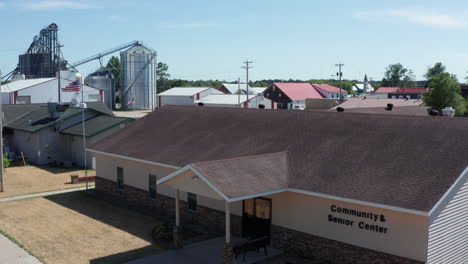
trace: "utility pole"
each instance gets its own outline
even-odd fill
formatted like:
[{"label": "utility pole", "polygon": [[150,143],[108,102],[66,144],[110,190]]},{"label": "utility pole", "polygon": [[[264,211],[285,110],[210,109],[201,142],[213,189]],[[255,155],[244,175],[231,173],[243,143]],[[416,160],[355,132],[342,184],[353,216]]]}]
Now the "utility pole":
[{"label": "utility pole", "polygon": [[253,67],[248,65],[253,63],[253,61],[248,61],[247,59],[242,63],[246,65],[241,68],[247,69],[246,70],[246,82],[247,104],[249,101],[249,69]]},{"label": "utility pole", "polygon": [[[4,174],[3,160],[3,118],[2,103],[0,99],[0,164],[1,162],[0,169],[0,192],[3,192],[4,190],[4,182],[3,178]],[[0,72],[0,92],[1,90],[1,84],[2,74],[0,70]]]},{"label": "utility pole", "polygon": [[241,107],[240,100],[241,91],[240,88],[240,78],[239,76],[237,81],[238,85],[238,103],[239,107]]},{"label": "utility pole", "polygon": [[339,72],[337,72],[337,76],[339,77],[339,91],[340,103],[344,102],[343,101],[342,94],[341,95],[342,84],[341,86],[342,78],[342,66],[344,66],[344,64],[340,63],[339,64],[335,64],[335,66],[339,67]]}]

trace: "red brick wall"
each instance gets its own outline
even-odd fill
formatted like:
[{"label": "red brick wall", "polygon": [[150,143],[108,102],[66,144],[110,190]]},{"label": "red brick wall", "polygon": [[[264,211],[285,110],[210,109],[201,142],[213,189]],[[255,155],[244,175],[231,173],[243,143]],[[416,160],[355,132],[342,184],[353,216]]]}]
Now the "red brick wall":
[{"label": "red brick wall", "polygon": [[[157,193],[157,199],[148,199],[148,191],[142,190],[125,184],[123,189],[119,189],[115,182],[102,178],[96,176],[95,185],[95,191],[98,196],[117,205],[123,206],[170,221],[175,221],[175,199]],[[209,231],[223,233],[225,232],[225,214],[224,212],[198,205],[195,212],[189,210],[187,202],[180,200],[180,209],[181,225],[188,224],[195,224],[203,226]],[[242,216],[231,215],[231,231],[233,235],[241,236]]]},{"label": "red brick wall", "polygon": [[271,225],[271,240],[272,246],[283,250],[285,254],[307,258],[321,261],[325,263],[356,264],[356,263],[377,264],[422,264],[422,262],[417,261],[380,252],[343,243],[333,240],[323,238],[278,226]]}]

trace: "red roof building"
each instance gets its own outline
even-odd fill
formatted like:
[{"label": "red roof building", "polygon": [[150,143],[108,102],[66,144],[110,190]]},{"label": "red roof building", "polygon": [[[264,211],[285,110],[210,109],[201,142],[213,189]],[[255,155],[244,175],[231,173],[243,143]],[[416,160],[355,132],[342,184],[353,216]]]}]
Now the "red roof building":
[{"label": "red roof building", "polygon": [[376,93],[393,93],[397,92],[400,88],[401,87],[381,87],[374,92]]},{"label": "red roof building", "polygon": [[325,84],[312,84],[312,85],[324,98],[339,99],[341,95],[341,97],[346,98],[348,92],[345,90],[331,85]]},{"label": "red roof building", "polygon": [[[276,82],[264,91],[264,96],[269,99],[278,103],[278,109],[301,109],[305,108],[305,99],[310,98],[324,98],[310,83],[284,83]],[[301,105],[304,108],[300,108]]]}]

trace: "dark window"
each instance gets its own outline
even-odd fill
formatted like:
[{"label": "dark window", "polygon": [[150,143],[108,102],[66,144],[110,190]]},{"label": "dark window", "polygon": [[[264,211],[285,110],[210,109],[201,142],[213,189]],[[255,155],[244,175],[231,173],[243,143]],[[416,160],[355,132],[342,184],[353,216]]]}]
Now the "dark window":
[{"label": "dark window", "polygon": [[123,189],[124,185],[124,181],[123,168],[119,167],[117,167],[117,186],[119,189]]},{"label": "dark window", "polygon": [[156,198],[157,190],[157,184],[156,186],[157,179],[156,175],[151,175],[150,173],[149,178],[149,194],[148,192],[149,199],[154,199]]},{"label": "dark window", "polygon": [[188,206],[189,210],[195,211],[197,208],[197,195],[193,193],[188,192],[187,195]]}]

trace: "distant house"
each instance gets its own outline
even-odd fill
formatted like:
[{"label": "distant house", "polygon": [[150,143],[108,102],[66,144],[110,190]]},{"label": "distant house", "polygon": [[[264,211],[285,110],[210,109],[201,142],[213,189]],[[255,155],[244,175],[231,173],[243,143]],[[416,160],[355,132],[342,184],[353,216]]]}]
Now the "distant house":
[{"label": "distant house", "polygon": [[205,96],[194,102],[195,105],[206,106],[221,107],[244,108],[274,109],[276,109],[276,103],[266,98],[262,95],[250,95],[247,99],[247,95],[218,94]]},{"label": "distant house", "polygon": [[213,94],[222,94],[224,93],[214,88],[208,87],[175,87],[161,93],[157,95],[158,101],[158,107],[165,105],[193,105],[195,101],[203,97]]},{"label": "distant house", "polygon": [[[46,104],[13,104],[3,105],[4,125],[4,139],[6,152],[11,153],[17,157],[24,156],[31,164],[43,165],[51,163],[68,166],[84,167],[84,155],[82,117],[82,109],[66,104],[50,103]],[[130,118],[115,117],[112,112],[101,102],[88,102],[85,111],[85,134],[88,146],[126,126],[127,122],[134,120]],[[93,167],[94,153],[90,153],[87,157],[87,167]]]},{"label": "distant house", "polygon": [[345,90],[331,85],[325,84],[312,84],[312,85],[324,98],[333,99],[340,99],[340,95],[341,97],[342,98],[346,98],[348,92]]},{"label": "distant house", "polygon": [[378,88],[375,92],[376,93],[393,93],[397,92],[400,88],[401,87],[382,87]]},{"label": "distant house", "polygon": [[264,96],[269,99],[277,103],[278,109],[305,109],[305,100],[308,98],[324,98],[310,83],[285,83],[275,82],[263,92]]},{"label": "distant house", "polygon": [[[222,83],[217,89],[222,92],[226,94],[238,94],[240,90],[240,94],[247,94],[247,88],[245,83],[239,83],[241,84],[233,83],[235,84],[227,83]],[[263,93],[263,91],[267,88],[265,87],[254,87],[248,86],[248,93],[251,94],[258,94]]]},{"label": "distant house", "polygon": [[[58,78],[41,78],[37,79],[32,79],[18,80],[5,84],[1,85],[1,99],[3,104],[27,104],[38,103],[59,102],[58,97],[59,93],[58,88]],[[84,100],[87,102],[104,102],[104,90],[93,87],[87,85],[83,85],[84,93]],[[73,100],[81,101],[81,92],[66,92],[60,91],[60,102],[70,102]],[[63,88],[75,80],[75,72],[62,71],[60,86]]]},{"label": "distant house", "polygon": [[422,99],[422,95],[430,90],[429,88],[401,88],[394,92],[389,92],[388,94],[388,98],[409,99]]}]

